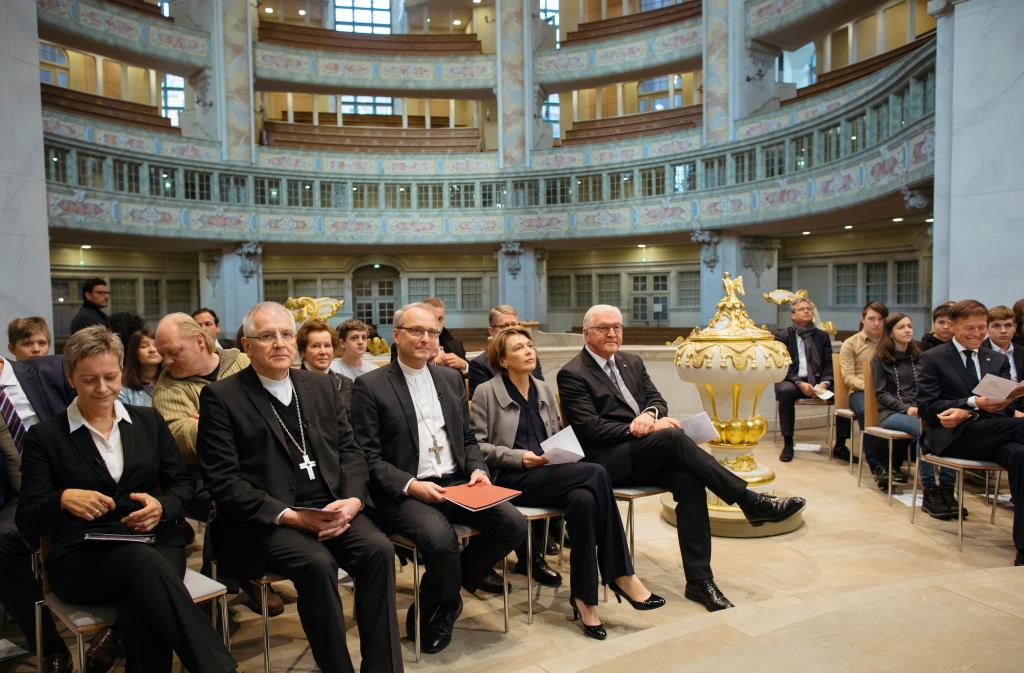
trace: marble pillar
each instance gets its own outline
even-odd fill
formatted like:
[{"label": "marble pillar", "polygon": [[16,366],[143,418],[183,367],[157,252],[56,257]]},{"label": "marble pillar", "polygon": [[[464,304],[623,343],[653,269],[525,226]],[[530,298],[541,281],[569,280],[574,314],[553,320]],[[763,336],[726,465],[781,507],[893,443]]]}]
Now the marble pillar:
[{"label": "marble pillar", "polygon": [[720,299],[723,274],[728,271],[732,277],[743,276],[746,295],[744,301],[749,316],[758,324],[774,325],[777,321],[777,307],[763,300],[761,294],[777,289],[779,239],[744,237],[723,232],[698,230],[691,235],[691,240],[701,246],[701,323],[705,324],[715,313],[717,304]]},{"label": "marble pillar", "polygon": [[52,326],[49,247],[42,122],[38,68],[39,54],[36,1],[32,0],[0,0],[0,117],[5,121],[0,127],[0,264],[0,322],[4,325],[13,318],[34,315],[43,316]]},{"label": "marble pillar", "polygon": [[528,22],[532,21],[530,7],[538,7],[537,0],[496,0],[498,76],[499,163],[502,169],[518,169],[527,167],[530,142],[529,136],[532,117],[533,94],[532,89],[532,77],[526,77],[528,69],[532,74],[532,56],[527,48],[530,37]]},{"label": "marble pillar", "polygon": [[1021,74],[1020,56],[1024,6],[1019,0],[931,0],[927,8],[938,20],[935,127],[936,133],[933,282],[933,303],[951,299],[974,298],[988,304],[1011,304],[1022,295],[1020,263],[1024,226],[1024,133],[1019,112],[1024,108],[1024,78]]},{"label": "marble pillar", "polygon": [[262,247],[257,243],[250,242],[202,251],[199,256],[200,304],[216,311],[221,322],[221,335],[232,340],[244,316],[256,303],[263,300],[262,263]]},{"label": "marble pillar", "polygon": [[496,254],[498,262],[498,304],[510,304],[517,309],[522,320],[535,320],[543,324],[547,321],[546,282],[546,253],[518,242],[503,242]]},{"label": "marble pillar", "polygon": [[730,95],[730,61],[729,0],[703,0],[702,18],[704,39],[703,54],[703,108],[704,142],[710,144],[727,141],[731,138]]}]

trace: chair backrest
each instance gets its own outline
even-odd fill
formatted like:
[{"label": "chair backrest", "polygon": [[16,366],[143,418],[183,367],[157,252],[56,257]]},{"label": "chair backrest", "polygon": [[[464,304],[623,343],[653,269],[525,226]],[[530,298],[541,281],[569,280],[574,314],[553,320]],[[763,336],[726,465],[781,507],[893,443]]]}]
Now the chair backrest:
[{"label": "chair backrest", "polygon": [[878,426],[880,422],[876,390],[872,375],[872,368],[869,363],[864,369],[863,378],[865,387],[864,392],[864,427],[873,427]]},{"label": "chair backrest", "polygon": [[839,354],[834,353],[831,355],[834,375],[834,390],[835,396],[834,401],[836,408],[840,408],[849,409],[849,391],[840,374],[840,365]]}]

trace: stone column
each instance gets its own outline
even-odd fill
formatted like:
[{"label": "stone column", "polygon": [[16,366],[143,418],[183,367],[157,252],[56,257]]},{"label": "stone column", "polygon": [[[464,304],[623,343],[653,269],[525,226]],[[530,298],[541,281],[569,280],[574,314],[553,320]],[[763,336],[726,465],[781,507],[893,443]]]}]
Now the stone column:
[{"label": "stone column", "polygon": [[724,272],[729,272],[732,277],[743,276],[746,294],[744,301],[748,314],[758,324],[774,324],[777,320],[777,307],[760,298],[763,293],[776,289],[778,273],[778,251],[780,244],[779,239],[763,238],[750,238],[722,232],[698,230],[691,235],[691,240],[701,246],[701,323],[710,320],[722,295],[722,280]]},{"label": "stone column", "polygon": [[0,315],[4,324],[11,319],[31,315],[43,316],[52,327],[51,290],[46,188],[43,155],[42,117],[39,88],[37,9],[35,0],[0,0],[0,25],[3,29],[0,45],[0,116],[4,121],[0,128],[0,230]]},{"label": "stone column", "polygon": [[504,169],[517,169],[527,167],[532,121],[532,56],[528,48],[530,37],[531,7],[539,11],[538,0],[496,0],[496,29],[498,66],[497,93],[499,124],[499,164]]},{"label": "stone column", "polygon": [[515,306],[522,320],[535,320],[543,324],[547,319],[546,284],[546,252],[526,246],[519,242],[502,243],[497,253],[498,267],[498,303]]},{"label": "stone column", "polygon": [[730,87],[729,0],[703,0],[702,20],[704,37],[703,56],[703,122],[705,143],[710,144],[727,141],[731,138],[730,99]]},{"label": "stone column", "polygon": [[200,252],[199,260],[200,305],[214,309],[220,318],[222,336],[232,340],[242,320],[251,307],[263,299],[262,266],[262,249],[260,243],[248,242]]},{"label": "stone column", "polygon": [[987,304],[1010,304],[1021,296],[1020,248],[1024,235],[1024,218],[1019,205],[1024,202],[1024,134],[1020,133],[1019,111],[1024,107],[1024,83],[1019,66],[1020,26],[1024,24],[1024,4],[1014,0],[930,0],[928,10],[938,18],[938,54],[935,115],[936,133],[933,286],[933,300],[975,298]]}]

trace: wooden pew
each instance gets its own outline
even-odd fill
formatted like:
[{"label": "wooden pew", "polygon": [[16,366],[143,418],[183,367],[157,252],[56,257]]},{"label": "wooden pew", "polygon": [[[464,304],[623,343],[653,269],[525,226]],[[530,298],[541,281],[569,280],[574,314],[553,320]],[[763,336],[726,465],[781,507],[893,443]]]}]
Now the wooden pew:
[{"label": "wooden pew", "polygon": [[126,124],[155,131],[180,135],[181,129],[171,126],[171,120],[160,115],[160,108],[77,91],[42,83],[41,88],[42,104],[47,107],[77,115],[83,115],[93,117],[117,124]]},{"label": "wooden pew", "polygon": [[820,75],[817,82],[808,86],[798,89],[795,97],[780,102],[782,106],[790,105],[839,87],[867,76],[882,69],[914,51],[933,41],[936,32],[932,30],[910,43],[865,60]]},{"label": "wooden pew", "polygon": [[476,128],[406,128],[359,127],[345,126],[316,126],[304,124],[291,124],[267,120],[264,125],[267,135],[267,142],[269,146],[349,152],[395,152],[462,153],[479,152],[482,144],[480,130]]},{"label": "wooden pew", "polygon": [[639,13],[588,22],[580,23],[576,31],[568,32],[563,42],[573,44],[615,36],[643,31],[662,26],[700,17],[702,13],[702,0],[687,0],[686,2]]},{"label": "wooden pew", "polygon": [[328,29],[262,21],[259,26],[259,41],[306,49],[315,49],[383,55],[477,55],[482,53],[481,44],[474,34],[416,35],[366,35],[340,32]]},{"label": "wooden pew", "polygon": [[588,120],[575,122],[572,129],[566,130],[562,142],[563,146],[618,140],[697,128],[702,125],[702,105],[696,105],[687,107],[594,120]]}]

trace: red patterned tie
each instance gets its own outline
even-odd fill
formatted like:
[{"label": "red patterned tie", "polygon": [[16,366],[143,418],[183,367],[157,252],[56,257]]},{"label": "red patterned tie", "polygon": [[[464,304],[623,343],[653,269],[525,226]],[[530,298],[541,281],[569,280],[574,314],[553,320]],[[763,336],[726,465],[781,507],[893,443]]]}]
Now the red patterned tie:
[{"label": "red patterned tie", "polygon": [[8,430],[12,437],[18,451],[21,452],[24,438],[26,431],[21,419],[16,410],[14,405],[2,387],[0,387],[0,414]]}]

